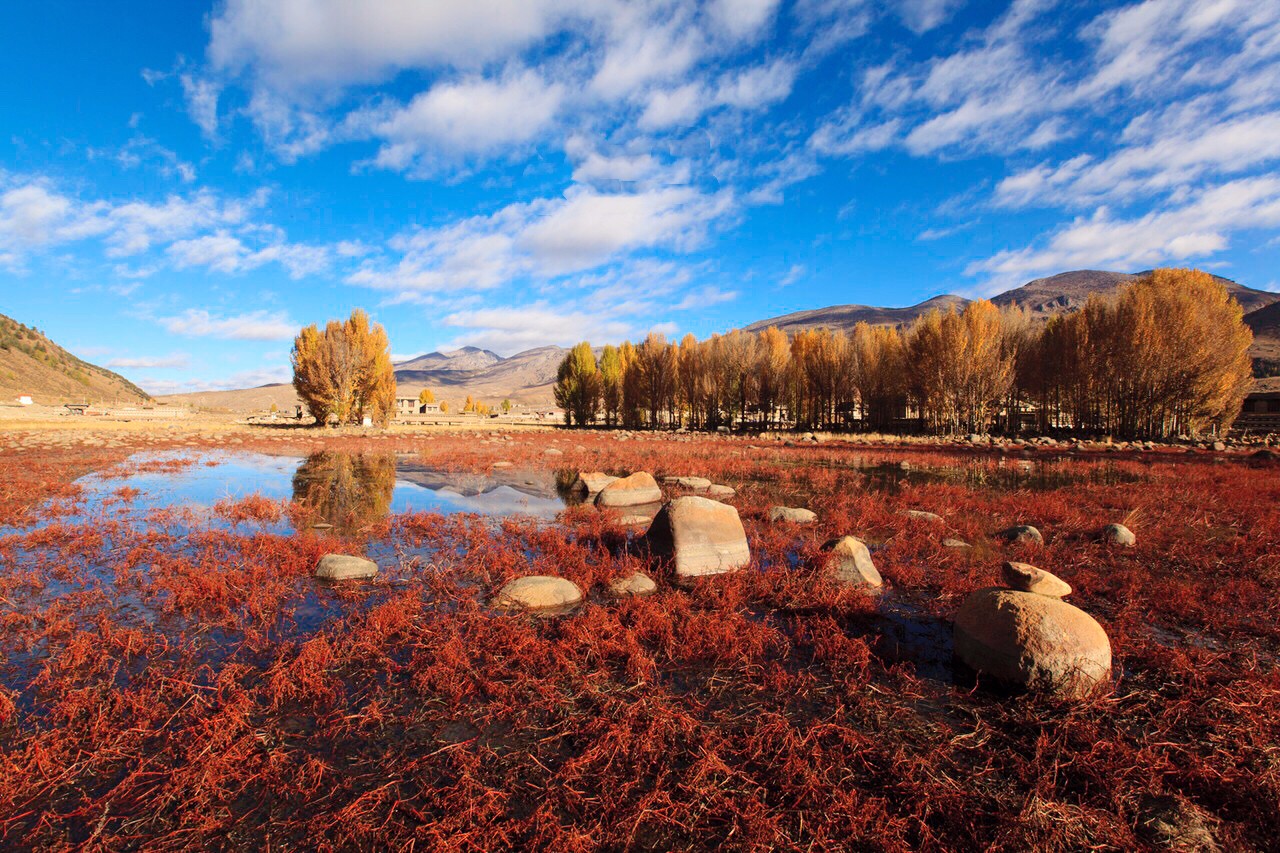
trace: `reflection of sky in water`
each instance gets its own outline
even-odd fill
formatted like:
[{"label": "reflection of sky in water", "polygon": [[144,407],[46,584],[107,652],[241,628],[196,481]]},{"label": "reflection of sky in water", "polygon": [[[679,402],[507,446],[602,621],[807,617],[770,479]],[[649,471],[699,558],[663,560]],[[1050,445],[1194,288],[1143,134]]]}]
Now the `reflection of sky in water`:
[{"label": "reflection of sky in water", "polygon": [[[274,501],[288,501],[294,497],[294,476],[306,458],[245,452],[217,452],[197,454],[195,463],[174,471],[146,472],[115,477],[106,472],[85,476],[78,481],[84,489],[85,515],[93,513],[116,490],[127,487],[140,493],[127,504],[132,513],[172,507],[197,511],[210,508],[219,501],[257,494]],[[490,516],[525,515],[551,519],[566,506],[552,486],[529,483],[522,490],[475,474],[451,474],[411,465],[409,475],[428,479],[429,485],[396,477],[389,506],[392,513],[431,512],[445,514],[472,513]],[[190,458],[180,453],[144,453],[130,458],[130,464]]]}]

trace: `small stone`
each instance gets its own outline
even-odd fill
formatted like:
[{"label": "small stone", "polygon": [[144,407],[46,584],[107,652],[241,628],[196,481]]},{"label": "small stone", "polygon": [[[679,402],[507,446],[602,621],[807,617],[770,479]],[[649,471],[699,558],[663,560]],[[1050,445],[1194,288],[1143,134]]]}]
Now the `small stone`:
[{"label": "small stone", "polygon": [[809,509],[778,506],[773,506],[769,512],[769,521],[774,522],[781,522],[803,524],[809,524],[817,521],[817,514]]},{"label": "small stone", "polygon": [[621,597],[630,596],[646,596],[654,593],[658,589],[656,584],[647,574],[637,571],[622,578],[616,579],[609,583],[609,590],[613,595]]},{"label": "small stone", "polygon": [[1002,579],[1006,586],[1014,590],[1061,598],[1070,594],[1072,590],[1070,585],[1051,573],[1025,563],[1008,561],[1002,565]]},{"label": "small stone", "polygon": [[943,547],[955,549],[964,549],[971,548],[970,544],[959,539],[951,538],[943,538],[942,543]]},{"label": "small stone", "polygon": [[1001,536],[1010,543],[1043,545],[1044,540],[1042,535],[1036,527],[1029,525],[1016,525],[1001,532]]},{"label": "small stone", "polygon": [[1115,523],[1106,526],[1103,531],[1103,540],[1108,543],[1122,547],[1132,547],[1136,545],[1136,537],[1134,533],[1124,525]]},{"label": "small stone", "polygon": [[725,498],[735,496],[736,490],[730,486],[718,484],[713,484],[707,488],[706,494],[708,498]]},{"label": "small stone", "polygon": [[326,554],[318,562],[314,577],[329,580],[367,579],[374,577],[378,572],[378,568],[375,563],[367,559],[350,555]]},{"label": "small stone", "polygon": [[615,480],[604,487],[599,493],[596,499],[597,505],[603,507],[622,507],[661,502],[662,498],[661,490],[652,476],[646,472],[636,472],[629,476]]},{"label": "small stone", "polygon": [[710,480],[702,477],[676,477],[674,480],[676,486],[694,491],[706,491],[712,484]]},{"label": "small stone", "polygon": [[1215,441],[1212,445],[1212,449],[1217,452],[1222,452],[1226,450],[1226,444],[1221,441]]},{"label": "small stone", "polygon": [[583,595],[577,585],[566,579],[552,576],[534,575],[514,579],[503,586],[496,595],[493,604],[495,608],[511,610],[523,610],[539,612],[565,612],[579,604]]},{"label": "small stone", "polygon": [[543,451],[543,456],[556,457],[563,456],[563,451],[559,449],[555,448],[548,448]]},{"label": "small stone", "polygon": [[496,469],[509,469],[513,467],[513,463],[509,461],[498,461],[491,464],[491,468]]},{"label": "small stone", "polygon": [[825,567],[838,581],[854,586],[879,590],[883,585],[883,580],[873,561],[869,550],[865,543],[853,536],[846,536],[827,542],[822,548],[830,554]]},{"label": "small stone", "polygon": [[943,523],[944,519],[939,515],[932,512],[920,510],[909,509],[903,511],[904,516],[917,520],[936,523]]}]

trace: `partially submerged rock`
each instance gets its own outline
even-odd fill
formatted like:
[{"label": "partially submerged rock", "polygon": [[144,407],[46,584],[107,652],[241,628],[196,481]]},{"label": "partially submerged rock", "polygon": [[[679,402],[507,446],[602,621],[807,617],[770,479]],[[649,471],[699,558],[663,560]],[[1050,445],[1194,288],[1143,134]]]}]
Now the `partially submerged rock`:
[{"label": "partially submerged rock", "polygon": [[769,521],[774,522],[781,522],[803,524],[813,523],[817,521],[817,514],[809,509],[778,506],[773,506],[769,512]]},{"label": "partially submerged rock", "polygon": [[985,588],[967,596],[954,620],[955,654],[969,667],[1003,682],[1035,691],[1070,697],[1083,697],[1108,678],[1111,670],[1111,647],[1105,631],[1090,615],[1060,599],[1029,592],[999,588]]},{"label": "partially submerged rock", "polygon": [[1069,595],[1073,590],[1070,585],[1053,574],[1028,564],[1009,561],[1002,565],[1002,581],[1011,589],[1059,598]]},{"label": "partially submerged rock", "polygon": [[735,507],[698,496],[682,496],[668,503],[656,516],[646,537],[653,555],[671,558],[677,578],[685,578],[724,573],[741,568],[750,562],[750,553],[744,529]]},{"label": "partially submerged rock", "polygon": [[617,597],[633,596],[644,596],[652,594],[658,589],[654,580],[642,572],[636,571],[624,577],[611,581],[608,586],[610,592]]},{"label": "partially submerged rock", "polygon": [[582,601],[582,593],[575,583],[563,578],[541,575],[534,575],[514,579],[503,586],[494,598],[493,606],[500,609],[549,613],[567,612]]},{"label": "partially submerged rock", "polygon": [[1122,547],[1133,547],[1136,543],[1136,536],[1129,528],[1122,524],[1114,523],[1106,526],[1103,531],[1102,536],[1104,542]]},{"label": "partially submerged rock", "polygon": [[619,478],[600,472],[580,472],[572,485],[572,489],[577,492],[589,496],[594,495]]},{"label": "partially submerged rock", "polygon": [[1036,527],[1029,525],[1016,525],[1001,532],[1002,538],[1011,543],[1043,545],[1044,541],[1042,534]]},{"label": "partially submerged rock", "polygon": [[617,479],[603,487],[596,498],[597,505],[603,507],[622,507],[656,503],[662,500],[661,490],[652,476],[646,472],[636,472],[627,477]]},{"label": "partially submerged rock", "polygon": [[318,562],[314,577],[329,580],[369,579],[376,576],[378,568],[374,562],[364,558],[350,555],[332,554],[326,554]]},{"label": "partially submerged rock", "polygon": [[829,553],[825,568],[836,580],[849,585],[878,590],[883,586],[883,580],[872,559],[869,549],[865,543],[853,536],[846,536],[828,541],[822,548]]}]

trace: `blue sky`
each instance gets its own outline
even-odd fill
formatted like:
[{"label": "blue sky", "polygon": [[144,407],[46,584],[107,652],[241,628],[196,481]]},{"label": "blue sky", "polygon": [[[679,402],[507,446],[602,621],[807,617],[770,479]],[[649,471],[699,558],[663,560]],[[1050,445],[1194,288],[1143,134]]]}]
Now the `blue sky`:
[{"label": "blue sky", "polygon": [[397,357],[473,343],[507,354],[538,345],[637,338],[650,330],[703,336],[787,311],[844,303],[907,305],[943,292],[987,295],[1063,269],[1199,265],[1258,288],[1280,289],[1280,4],[1247,0],[1148,0],[1140,3],[944,0],[716,0],[706,3],[533,0],[231,0],[207,5],[158,1],[106,4],[46,0],[5,6],[0,41],[0,311],[40,328],[78,354],[118,369],[154,393],[246,386],[288,379],[287,354],[295,329],[363,307],[388,328]]}]

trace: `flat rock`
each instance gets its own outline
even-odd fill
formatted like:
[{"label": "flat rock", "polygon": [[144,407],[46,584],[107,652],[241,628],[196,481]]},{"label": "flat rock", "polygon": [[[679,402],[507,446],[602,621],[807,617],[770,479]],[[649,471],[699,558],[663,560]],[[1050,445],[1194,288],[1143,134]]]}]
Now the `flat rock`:
[{"label": "flat rock", "polygon": [[1072,592],[1071,586],[1053,574],[1026,563],[1008,561],[1002,565],[1002,580],[1010,589],[1058,598],[1065,597]]},{"label": "flat rock", "polygon": [[774,522],[780,522],[804,524],[817,522],[817,514],[810,510],[802,508],[775,506],[769,510],[769,521]]},{"label": "flat rock", "polygon": [[822,548],[829,553],[825,567],[840,583],[871,589],[880,589],[883,585],[883,580],[872,559],[869,549],[865,543],[853,536],[846,536],[828,541]]},{"label": "flat rock", "polygon": [[374,562],[364,558],[350,555],[332,554],[326,554],[318,562],[314,577],[329,580],[367,579],[374,577],[378,572],[378,567]]},{"label": "flat rock", "polygon": [[598,493],[609,484],[617,480],[619,478],[600,472],[580,472],[572,487],[575,491],[589,496]]},{"label": "flat rock", "polygon": [[687,489],[694,491],[705,491],[710,488],[712,484],[709,479],[700,477],[679,476],[677,477],[665,477],[663,482]]},{"label": "flat rock", "polygon": [[1036,527],[1029,525],[1016,525],[1001,532],[1001,536],[1010,543],[1043,545],[1044,540],[1042,535]]},{"label": "flat rock", "polygon": [[711,498],[725,498],[735,496],[736,490],[732,487],[720,484],[711,484],[706,491],[706,495]]},{"label": "flat rock", "polygon": [[646,596],[656,592],[657,586],[653,579],[642,572],[636,571],[629,575],[611,581],[608,586],[609,590],[613,595],[621,597],[630,596]]},{"label": "flat rock", "polygon": [[534,575],[514,579],[503,586],[494,598],[493,605],[499,609],[547,612],[566,612],[581,603],[582,593],[575,583],[563,578],[541,575]]},{"label": "flat rock", "polygon": [[971,548],[970,544],[959,539],[953,538],[943,538],[942,543],[943,547],[955,549],[964,549]]},{"label": "flat rock", "polygon": [[1111,670],[1111,646],[1104,629],[1087,613],[1057,598],[1009,589],[986,588],[966,596],[955,618],[954,632],[956,656],[974,670],[1006,683],[1038,692],[1046,692],[1068,697],[1083,697],[1108,678]]},{"label": "flat rock", "polygon": [[922,521],[937,523],[944,523],[943,517],[933,512],[911,509],[902,511],[904,515],[910,518]]},{"label": "flat rock", "polygon": [[1134,533],[1124,525],[1115,523],[1106,526],[1103,531],[1102,536],[1104,542],[1123,547],[1132,547],[1136,545],[1136,537]]},{"label": "flat rock", "polygon": [[682,496],[668,503],[655,517],[646,537],[653,555],[671,558],[678,579],[724,573],[741,568],[750,562],[750,552],[742,522],[735,507],[698,496]]},{"label": "flat rock", "polygon": [[622,507],[661,502],[662,498],[661,490],[652,476],[646,472],[636,472],[627,477],[617,479],[603,487],[596,498],[597,505],[603,507]]}]

